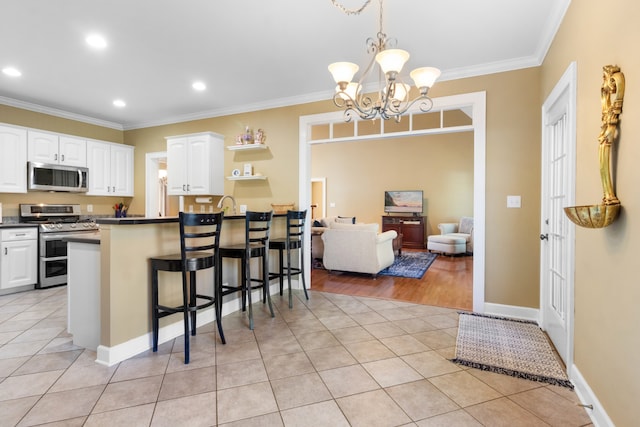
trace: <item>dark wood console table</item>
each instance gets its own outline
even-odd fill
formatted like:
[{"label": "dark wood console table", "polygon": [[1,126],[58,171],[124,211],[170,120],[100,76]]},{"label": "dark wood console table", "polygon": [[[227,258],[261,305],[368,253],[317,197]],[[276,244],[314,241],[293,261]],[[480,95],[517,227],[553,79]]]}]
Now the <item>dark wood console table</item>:
[{"label": "dark wood console table", "polygon": [[394,230],[400,235],[402,235],[402,247],[417,249],[424,249],[427,234],[426,229],[427,216],[406,216],[384,215],[382,218],[382,232],[390,230]]}]

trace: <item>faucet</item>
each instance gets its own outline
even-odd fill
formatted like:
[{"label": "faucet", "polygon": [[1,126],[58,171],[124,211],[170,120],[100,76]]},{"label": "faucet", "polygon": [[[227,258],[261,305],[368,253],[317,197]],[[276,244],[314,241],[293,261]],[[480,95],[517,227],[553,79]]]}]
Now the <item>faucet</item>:
[{"label": "faucet", "polygon": [[224,200],[228,198],[231,199],[232,203],[232,214],[235,215],[236,215],[236,202],[233,196],[229,195],[224,195],[220,200],[217,205],[217,208],[221,209],[224,201]]}]

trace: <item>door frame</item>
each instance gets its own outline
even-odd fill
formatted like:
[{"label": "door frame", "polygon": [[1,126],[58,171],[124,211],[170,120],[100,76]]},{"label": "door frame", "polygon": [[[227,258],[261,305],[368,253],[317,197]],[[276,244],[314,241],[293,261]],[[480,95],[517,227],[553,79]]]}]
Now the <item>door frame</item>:
[{"label": "door frame", "polygon": [[311,184],[315,182],[321,184],[322,188],[322,211],[316,214],[317,219],[318,218],[322,218],[326,217],[326,177],[320,177],[316,178],[311,178],[310,182]]},{"label": "door frame", "polygon": [[166,162],[167,156],[167,152],[152,152],[146,153],[145,160],[145,216],[148,218],[157,218],[158,214],[157,210],[158,204],[158,174],[161,162]]},{"label": "door frame", "polygon": [[[462,109],[472,118],[472,125],[461,131],[473,131],[474,149],[474,246],[473,269],[473,310],[480,313],[484,313],[485,299],[485,222],[486,210],[485,206],[486,192],[486,91],[477,92],[434,98],[432,111],[436,112],[441,110]],[[301,116],[299,122],[299,206],[308,206],[311,202],[310,192],[311,162],[312,126],[341,122],[344,120],[344,111],[336,111],[335,112]],[[390,134],[370,135],[351,139],[365,139],[445,133],[457,131],[445,128],[403,132],[399,135]],[[305,274],[310,278],[311,270],[310,231],[307,227],[305,231],[305,242],[309,242],[305,251]],[[416,112],[420,110],[417,105],[408,112]]]},{"label": "door frame", "polygon": [[[541,208],[540,229],[542,233],[546,233],[545,215],[549,208],[545,191],[550,172],[545,160],[548,156],[549,136],[547,125],[557,113],[557,104],[563,97],[567,98],[565,108],[567,119],[567,137],[569,141],[567,147],[567,165],[569,169],[566,174],[567,184],[567,195],[566,200],[567,206],[575,206],[577,132],[577,62],[572,62],[567,68],[545,101],[542,107],[541,176]],[[567,332],[565,353],[566,357],[565,365],[569,374],[573,365],[574,347],[574,319],[575,297],[575,225],[567,219],[567,260],[566,326]],[[543,331],[547,329],[549,315],[545,310],[545,302],[549,297],[549,286],[545,274],[548,256],[548,245],[541,243],[540,256],[540,306],[539,323]]]}]

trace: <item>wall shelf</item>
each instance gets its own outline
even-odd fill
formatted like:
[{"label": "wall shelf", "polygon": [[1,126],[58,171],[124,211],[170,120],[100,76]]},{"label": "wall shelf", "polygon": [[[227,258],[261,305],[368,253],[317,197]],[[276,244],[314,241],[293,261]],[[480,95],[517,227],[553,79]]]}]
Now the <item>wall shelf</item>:
[{"label": "wall shelf", "polygon": [[266,176],[258,175],[259,176],[253,175],[251,176],[236,176],[238,177],[233,176],[229,176],[228,175],[227,180],[234,181],[238,181],[257,180],[266,180],[267,178]]},{"label": "wall shelf", "polygon": [[253,143],[255,144],[239,145],[227,146],[227,149],[231,151],[239,151],[260,150],[264,150],[268,148],[267,145],[263,144],[257,144]]}]

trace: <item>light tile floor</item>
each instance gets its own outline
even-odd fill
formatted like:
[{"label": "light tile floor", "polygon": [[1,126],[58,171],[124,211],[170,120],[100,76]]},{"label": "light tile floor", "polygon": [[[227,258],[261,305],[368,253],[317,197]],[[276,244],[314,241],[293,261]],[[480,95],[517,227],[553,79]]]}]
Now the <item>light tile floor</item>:
[{"label": "light tile floor", "polygon": [[228,344],[221,345],[213,324],[200,328],[192,343],[192,362],[184,366],[182,337],[162,344],[157,353],[147,352],[108,368],[94,362],[95,352],[75,347],[66,329],[66,291],[64,287],[0,296],[0,425],[113,426],[401,426],[576,426],[591,425],[585,411],[577,406],[577,396],[567,389],[461,367],[448,361],[454,355],[458,316],[455,310],[378,299],[312,292],[310,302],[297,294],[293,310],[287,307],[287,297],[275,297],[276,317],[271,320],[261,303],[255,304],[256,329],[248,330],[244,313],[234,313],[222,319]]}]

